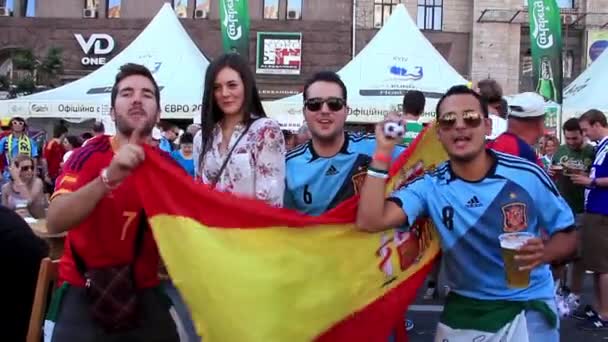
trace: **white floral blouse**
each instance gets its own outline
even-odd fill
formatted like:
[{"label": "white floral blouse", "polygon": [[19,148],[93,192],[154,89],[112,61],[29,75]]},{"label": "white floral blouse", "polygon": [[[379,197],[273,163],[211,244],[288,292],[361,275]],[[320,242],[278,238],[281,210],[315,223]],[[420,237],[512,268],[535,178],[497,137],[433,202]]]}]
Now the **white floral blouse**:
[{"label": "white floral blouse", "polygon": [[[274,120],[267,118],[261,118],[254,121],[244,137],[239,142],[235,148],[226,167],[216,185],[216,189],[259,199],[275,206],[282,206],[283,202],[285,175],[285,147],[284,138],[279,124]],[[246,127],[242,124],[237,125],[231,137],[226,151],[220,152],[219,147],[223,140],[222,131],[218,124],[213,132],[213,141],[210,149],[206,154],[202,163],[203,169],[201,173],[201,165],[197,165],[197,176],[201,178],[204,183],[208,184],[215,180],[226,155],[242,134]],[[202,148],[200,130],[194,140],[194,160],[198,162]]]}]

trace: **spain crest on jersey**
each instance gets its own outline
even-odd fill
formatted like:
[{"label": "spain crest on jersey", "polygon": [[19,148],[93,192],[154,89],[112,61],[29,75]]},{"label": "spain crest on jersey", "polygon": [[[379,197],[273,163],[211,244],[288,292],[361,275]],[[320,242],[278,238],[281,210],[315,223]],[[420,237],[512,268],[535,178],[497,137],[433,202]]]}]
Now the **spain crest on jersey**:
[{"label": "spain crest on jersey", "polygon": [[504,231],[509,233],[512,232],[518,232],[524,230],[527,226],[526,204],[521,202],[515,202],[506,205],[502,207],[502,211],[504,220]]}]

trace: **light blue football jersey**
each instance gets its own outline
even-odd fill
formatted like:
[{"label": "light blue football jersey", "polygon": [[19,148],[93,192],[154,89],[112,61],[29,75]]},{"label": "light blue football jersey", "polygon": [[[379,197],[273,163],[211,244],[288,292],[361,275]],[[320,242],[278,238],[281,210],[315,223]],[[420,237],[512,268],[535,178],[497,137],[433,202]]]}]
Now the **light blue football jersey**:
[{"label": "light blue football jersey", "polygon": [[[284,207],[293,209],[311,215],[319,215],[333,208],[356,193],[356,189],[361,186],[366,174],[369,163],[376,148],[376,141],[373,135],[360,135],[346,132],[344,145],[337,154],[329,158],[321,157],[315,152],[311,141],[301,145],[290,151],[286,157],[286,183],[284,201]],[[405,149],[399,145],[394,149],[393,160]]]},{"label": "light blue football jersey", "polygon": [[389,199],[399,205],[407,215],[409,223],[421,216],[429,216],[435,224],[440,235],[446,272],[446,278],[454,292],[467,297],[484,300],[505,300],[522,301],[536,299],[549,299],[554,297],[554,287],[549,265],[539,266],[531,272],[530,287],[523,289],[511,289],[507,284],[498,236],[506,232],[528,231],[539,237],[541,228],[551,235],[561,230],[573,228],[574,217],[566,202],[560,195],[552,181],[539,166],[521,158],[489,150],[495,159],[495,165],[481,181],[469,182],[458,177],[452,172],[449,162],[442,163],[435,171],[426,174],[393,193]]}]

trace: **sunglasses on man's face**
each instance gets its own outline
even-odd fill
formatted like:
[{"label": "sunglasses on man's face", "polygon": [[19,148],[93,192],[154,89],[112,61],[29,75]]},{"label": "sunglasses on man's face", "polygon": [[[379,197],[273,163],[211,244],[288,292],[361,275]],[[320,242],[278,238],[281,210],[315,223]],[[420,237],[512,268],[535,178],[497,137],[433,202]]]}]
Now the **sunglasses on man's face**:
[{"label": "sunglasses on man's face", "polygon": [[[462,118],[466,126],[472,128],[476,128],[480,126],[483,120],[483,116],[479,112],[471,111],[467,111],[462,114]],[[450,112],[442,115],[436,120],[440,128],[445,130],[453,128],[456,124],[458,115],[454,112]]]},{"label": "sunglasses on man's face", "polygon": [[33,171],[34,169],[35,168],[31,165],[25,165],[27,166],[22,166],[20,167],[20,171],[24,172],[29,171]]},{"label": "sunglasses on man's face", "polygon": [[310,98],[305,101],[305,106],[307,110],[312,111],[320,111],[324,103],[328,105],[326,106],[332,111],[338,111],[344,108],[346,103],[344,99],[336,97],[320,98]]}]

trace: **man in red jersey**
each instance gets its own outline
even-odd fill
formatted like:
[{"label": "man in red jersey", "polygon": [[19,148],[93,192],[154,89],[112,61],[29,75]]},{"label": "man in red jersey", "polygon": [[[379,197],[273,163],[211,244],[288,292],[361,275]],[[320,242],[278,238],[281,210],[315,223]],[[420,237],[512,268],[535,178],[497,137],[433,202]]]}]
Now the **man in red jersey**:
[{"label": "man in red jersey", "polygon": [[[116,135],[100,137],[74,152],[57,181],[57,188],[52,198],[47,217],[48,230],[52,233],[68,232],[59,268],[59,305],[52,334],[52,342],[76,341],[179,341],[175,324],[169,312],[169,302],[159,289],[158,274],[159,255],[151,232],[144,217],[140,200],[134,188],[134,178],[129,175],[144,159],[145,155],[140,143],[148,138],[160,115],[160,98],[159,89],[149,70],[140,65],[126,64],[120,69],[111,93],[111,114],[116,126]],[[129,269],[119,277],[111,271]],[[118,288],[111,283],[126,284]]]},{"label": "man in red jersey", "polygon": [[66,152],[62,142],[69,130],[62,124],[59,124],[54,127],[53,138],[46,143],[43,152],[43,162],[45,165],[46,174],[44,175],[45,187],[46,188],[45,192],[50,193],[54,192],[55,182],[59,175],[61,167],[60,168],[63,156]]}]

